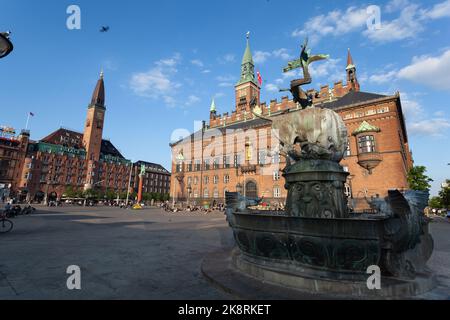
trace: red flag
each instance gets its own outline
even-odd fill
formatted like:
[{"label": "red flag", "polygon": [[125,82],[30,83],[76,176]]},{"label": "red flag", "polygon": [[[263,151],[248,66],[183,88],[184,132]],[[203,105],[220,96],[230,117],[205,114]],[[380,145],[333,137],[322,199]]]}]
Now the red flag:
[{"label": "red flag", "polygon": [[260,86],[262,86],[263,80],[259,71],[257,73],[258,82]]}]

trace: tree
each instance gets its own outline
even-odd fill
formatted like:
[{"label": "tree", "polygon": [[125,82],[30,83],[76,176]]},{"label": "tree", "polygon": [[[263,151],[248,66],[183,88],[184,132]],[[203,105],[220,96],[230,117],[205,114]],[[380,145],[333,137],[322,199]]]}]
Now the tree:
[{"label": "tree", "polygon": [[415,166],[409,171],[408,176],[408,182],[410,189],[417,191],[429,191],[431,187],[430,182],[433,182],[433,179],[432,179],[425,174],[427,170],[425,166]]},{"label": "tree", "polygon": [[78,194],[79,193],[75,190],[74,190],[72,186],[68,186],[65,191],[63,195],[64,198],[77,198]]},{"label": "tree", "polygon": [[441,201],[442,207],[449,208],[450,206],[450,180],[447,180],[446,183],[445,187],[444,185],[439,194],[439,196]]},{"label": "tree", "polygon": [[433,209],[441,209],[442,207],[442,202],[440,197],[434,197],[432,198],[431,198],[429,202],[429,206]]}]

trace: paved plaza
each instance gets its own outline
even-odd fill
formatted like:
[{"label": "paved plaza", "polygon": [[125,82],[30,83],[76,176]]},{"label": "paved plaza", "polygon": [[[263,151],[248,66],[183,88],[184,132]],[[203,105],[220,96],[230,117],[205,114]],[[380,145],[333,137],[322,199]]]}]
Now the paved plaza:
[{"label": "paved plaza", "polygon": [[[118,208],[100,207],[93,208],[75,207],[45,208],[41,207],[36,215],[14,218],[14,229],[10,234],[0,235],[1,250],[0,267],[0,299],[181,299],[185,300],[212,299],[233,299],[233,297],[215,288],[201,275],[201,263],[206,255],[233,246],[233,237],[223,214],[180,214],[166,213],[159,209],[147,209],[140,211],[123,210]],[[438,273],[442,286],[421,298],[450,298],[450,223],[442,219],[437,219],[430,225],[437,245],[429,265]],[[66,270],[71,264],[81,267],[81,290],[68,291],[66,284],[67,278]]]}]

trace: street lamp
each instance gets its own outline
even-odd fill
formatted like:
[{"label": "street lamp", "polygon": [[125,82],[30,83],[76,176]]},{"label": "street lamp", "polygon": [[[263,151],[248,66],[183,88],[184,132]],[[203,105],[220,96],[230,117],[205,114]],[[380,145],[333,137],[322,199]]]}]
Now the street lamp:
[{"label": "street lamp", "polygon": [[10,54],[13,50],[13,45],[9,39],[10,32],[8,31],[6,32],[0,32],[0,58],[3,58]]},{"label": "street lamp", "polygon": [[190,184],[189,184],[187,189],[188,195],[188,207],[190,204],[190,198],[192,190],[192,188]]}]

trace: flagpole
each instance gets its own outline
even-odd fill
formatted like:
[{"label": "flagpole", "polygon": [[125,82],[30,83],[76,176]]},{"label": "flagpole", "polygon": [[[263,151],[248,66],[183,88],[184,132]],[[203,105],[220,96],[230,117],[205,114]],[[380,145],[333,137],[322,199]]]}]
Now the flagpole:
[{"label": "flagpole", "polygon": [[29,123],[30,117],[30,113],[28,113],[27,119],[26,123],[25,130],[28,130]]}]

